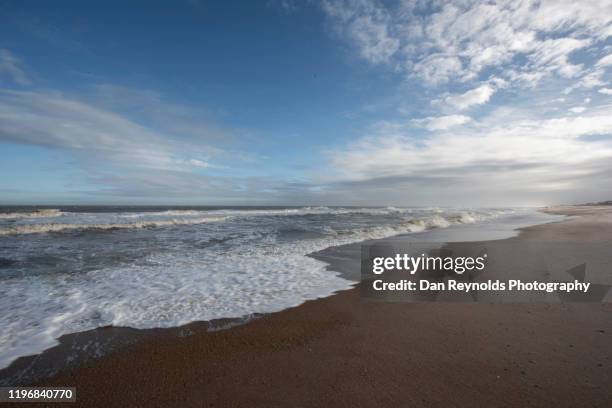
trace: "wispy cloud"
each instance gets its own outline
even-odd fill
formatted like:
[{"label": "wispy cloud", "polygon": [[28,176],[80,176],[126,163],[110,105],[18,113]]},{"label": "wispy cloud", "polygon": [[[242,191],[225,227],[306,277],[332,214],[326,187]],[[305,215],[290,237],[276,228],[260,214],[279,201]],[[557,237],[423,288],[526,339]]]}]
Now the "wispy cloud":
[{"label": "wispy cloud", "polygon": [[453,127],[465,124],[471,121],[470,117],[463,115],[447,115],[449,116],[429,117],[418,119],[414,119],[410,122],[417,126],[422,126],[431,131],[442,130],[446,130]]},{"label": "wispy cloud", "polygon": [[84,195],[104,200],[103,196],[130,197],[175,200],[183,198],[187,201],[237,199],[245,196],[244,180],[231,174],[232,169],[255,164],[249,162],[252,158],[243,152],[224,148],[232,145],[223,136],[231,134],[204,120],[202,112],[183,106],[166,102],[162,94],[146,90],[138,90],[106,84],[92,88],[91,92],[74,95],[48,90],[0,90],[0,142],[39,146],[70,154],[74,163],[81,169],[84,180],[79,181],[76,176],[72,180],[76,185],[83,183],[96,187],[81,191]]},{"label": "wispy cloud", "polygon": [[[611,33],[612,3],[607,0],[585,2],[563,1],[503,1],[492,3],[473,1],[424,2],[420,1],[398,2],[388,7],[375,0],[326,0],[322,8],[335,23],[337,30],[354,43],[359,53],[368,61],[375,64],[392,64],[394,68],[402,70],[408,75],[418,77],[433,85],[453,81],[470,81],[486,70],[496,70],[498,75],[504,79],[519,78],[525,81],[536,81],[547,75],[557,74],[566,77],[585,75],[582,65],[570,61],[573,53],[605,40]],[[512,66],[516,57],[524,58],[526,62],[519,67]]]},{"label": "wispy cloud", "polygon": [[336,27],[341,34],[349,36],[357,44],[359,52],[363,58],[373,63],[386,63],[400,50],[400,40],[390,33],[390,26],[393,20],[385,8],[378,7],[374,2],[345,3],[325,0],[322,4],[325,11],[332,17],[338,20],[341,24]]},{"label": "wispy cloud", "polygon": [[[567,200],[576,195],[601,194],[601,188],[612,188],[612,108],[605,96],[610,95],[609,70],[612,65],[607,41],[612,34],[612,0],[584,2],[562,1],[415,1],[382,2],[371,0],[327,0],[322,7],[332,25],[364,60],[398,75],[406,90],[405,98],[429,98],[430,103],[399,111],[409,117],[407,122],[392,120],[363,131],[363,137],[329,153],[331,169],[323,179],[363,192],[367,190],[388,198],[419,200],[434,203],[470,194],[472,203],[498,194],[506,199],[514,193],[514,198],[556,197]],[[364,28],[357,36],[355,20],[377,20],[377,33],[385,33],[384,37]],[[372,57],[371,49],[379,49],[384,58]],[[423,136],[414,126],[428,130]]]},{"label": "wispy cloud", "polygon": [[18,58],[8,50],[4,49],[0,49],[0,77],[4,76],[10,80],[20,85],[27,85],[31,84],[31,80],[27,74],[22,66],[20,59]]},{"label": "wispy cloud", "polygon": [[[472,122],[465,128],[441,128],[426,139],[415,138],[409,127],[393,126],[377,127],[372,133],[351,144],[331,153],[329,159],[334,170],[326,176],[327,181],[350,183],[367,195],[364,185],[373,190],[391,180],[401,180],[394,191],[395,200],[412,197],[432,203],[450,194],[460,198],[467,188],[472,197],[464,197],[463,202],[476,202],[485,198],[489,200],[497,193],[503,193],[504,198],[511,193],[521,196],[547,197],[559,193],[565,194],[592,189],[597,185],[610,183],[610,178],[600,178],[599,173],[612,174],[612,167],[609,161],[612,156],[612,106],[605,106],[581,115],[566,117],[534,118],[529,111],[501,109],[484,119]],[[594,142],[587,138],[594,135],[609,135]],[[453,180],[448,186],[444,180]],[[370,179],[374,183],[366,184]]]},{"label": "wispy cloud", "polygon": [[459,110],[464,110],[476,105],[480,105],[489,101],[489,100],[496,90],[493,86],[487,83],[465,92],[466,93],[449,95],[443,98],[444,103]]},{"label": "wispy cloud", "polygon": [[267,5],[268,7],[278,9],[287,14],[291,14],[297,12],[300,8],[297,2],[293,0],[268,0]]},{"label": "wispy cloud", "polygon": [[0,140],[68,150],[73,152],[86,154],[89,160],[100,160],[125,167],[137,167],[155,169],[185,169],[191,159],[201,156],[207,157],[213,149],[200,145],[192,145],[177,139],[172,139],[116,113],[108,111],[70,97],[62,93],[38,91],[5,91],[0,91]]},{"label": "wispy cloud", "polygon": [[207,145],[209,150],[215,150],[212,145],[230,145],[238,139],[237,132],[220,126],[215,123],[216,116],[223,116],[223,112],[215,111],[170,101],[160,92],[149,89],[139,89],[108,83],[100,83],[90,87],[89,91],[81,95],[88,103],[109,111],[138,120],[157,130],[166,138],[174,138],[199,144]]},{"label": "wispy cloud", "polygon": [[606,67],[612,65],[612,54],[610,54],[600,59],[595,65],[597,68]]},{"label": "wispy cloud", "polygon": [[[257,175],[264,173],[258,155],[247,149],[244,129],[230,128],[217,124],[214,119],[225,114],[217,109],[209,110],[198,105],[189,105],[170,100],[162,93],[154,90],[129,87],[106,82],[83,86],[69,92],[37,87],[34,83],[26,81],[24,64],[13,54],[6,51],[0,55],[4,74],[10,74],[13,85],[18,82],[25,86],[0,88],[0,143],[7,143],[41,147],[61,153],[61,157],[79,170],[70,176],[70,186],[66,186],[65,196],[100,202],[120,200],[127,202],[145,202],[242,203],[271,202],[282,200],[295,203],[295,188],[289,180]],[[11,192],[11,198],[23,194],[35,197],[41,196],[25,187],[23,191]]]},{"label": "wispy cloud", "polygon": [[569,109],[571,113],[576,113],[576,114],[584,112],[586,109],[586,107],[582,106],[577,106]]}]

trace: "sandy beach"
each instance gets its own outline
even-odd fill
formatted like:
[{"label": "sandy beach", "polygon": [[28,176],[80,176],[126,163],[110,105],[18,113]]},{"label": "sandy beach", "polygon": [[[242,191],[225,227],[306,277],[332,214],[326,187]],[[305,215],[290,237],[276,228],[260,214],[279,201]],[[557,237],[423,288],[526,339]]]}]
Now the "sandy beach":
[{"label": "sandy beach", "polygon": [[[54,377],[39,386],[77,386],[77,406],[139,406],[146,407],[231,406],[260,407],[289,406],[398,406],[431,407],[468,406],[511,407],[604,407],[612,405],[612,306],[608,303],[400,303],[363,301],[355,288],[278,313],[267,315],[242,326],[213,332],[194,325],[192,335],[180,338],[169,333],[152,336],[100,359]],[[488,243],[499,249],[506,249],[515,266],[529,268],[530,258],[512,252],[517,240],[523,243],[554,242],[560,254],[577,242],[588,243],[590,254],[581,254],[587,261],[612,263],[612,207],[567,207],[546,210],[575,216],[561,222],[525,228],[518,237]]]},{"label": "sandy beach", "polygon": [[361,407],[612,408],[612,30],[612,0],[434,1],[401,0],[131,1],[127,2],[0,0],[0,406],[135,407]]}]

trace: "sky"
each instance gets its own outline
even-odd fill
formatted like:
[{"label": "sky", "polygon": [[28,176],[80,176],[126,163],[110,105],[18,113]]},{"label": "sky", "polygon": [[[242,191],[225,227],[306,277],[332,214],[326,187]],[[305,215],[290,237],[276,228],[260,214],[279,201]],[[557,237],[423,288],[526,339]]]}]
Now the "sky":
[{"label": "sky", "polygon": [[425,1],[323,0],[107,2],[0,0],[0,204],[80,204],[502,206],[595,202],[612,198],[612,0],[572,1]]}]

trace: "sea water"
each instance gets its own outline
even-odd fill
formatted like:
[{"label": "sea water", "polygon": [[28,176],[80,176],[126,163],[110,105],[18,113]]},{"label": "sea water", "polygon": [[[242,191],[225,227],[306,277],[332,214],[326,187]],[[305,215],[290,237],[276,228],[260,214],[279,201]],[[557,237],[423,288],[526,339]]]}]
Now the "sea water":
[{"label": "sea water", "polygon": [[495,230],[495,225],[542,222],[534,210],[513,208],[497,209],[404,208],[276,207],[179,207],[72,207],[61,208],[0,207],[0,368],[5,367],[18,357],[37,353],[55,345],[59,336],[109,325],[142,329],[179,326],[190,322],[226,318],[239,318],[253,314],[274,312],[351,287],[354,283],[326,269],[326,263],[305,255],[334,246],[404,234],[416,234],[462,226],[481,224],[481,228]]}]

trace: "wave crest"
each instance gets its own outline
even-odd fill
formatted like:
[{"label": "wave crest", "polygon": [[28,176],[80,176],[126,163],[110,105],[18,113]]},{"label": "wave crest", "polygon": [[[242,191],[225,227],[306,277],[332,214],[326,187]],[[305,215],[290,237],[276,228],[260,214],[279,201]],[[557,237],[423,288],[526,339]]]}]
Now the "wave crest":
[{"label": "wave crest", "polygon": [[7,220],[16,219],[39,218],[46,218],[57,217],[63,215],[64,213],[58,209],[41,209],[28,212],[18,212],[4,213],[0,213],[0,219],[9,219]]},{"label": "wave crest", "polygon": [[208,218],[180,219],[153,221],[145,221],[129,223],[90,224],[62,224],[58,223],[46,224],[33,224],[13,226],[6,228],[0,230],[0,235],[30,234],[37,233],[58,232],[72,230],[103,230],[126,229],[135,229],[161,227],[166,226],[200,224],[210,222],[222,221],[227,217],[206,217]]}]

